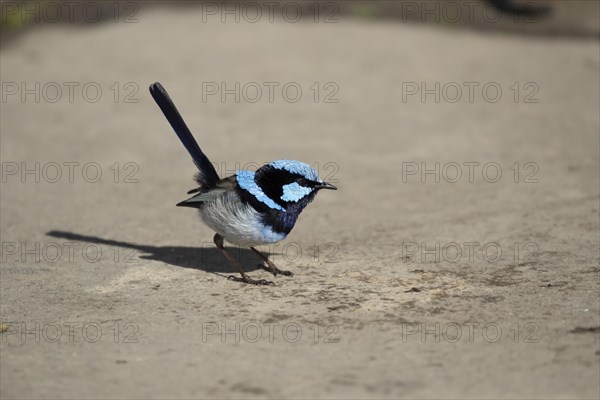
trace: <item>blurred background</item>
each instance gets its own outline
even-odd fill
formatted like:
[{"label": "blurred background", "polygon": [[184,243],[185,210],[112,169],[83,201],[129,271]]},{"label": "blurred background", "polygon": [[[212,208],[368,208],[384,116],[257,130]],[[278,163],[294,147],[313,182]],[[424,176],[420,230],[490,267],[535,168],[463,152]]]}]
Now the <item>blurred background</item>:
[{"label": "blurred background", "polygon": [[[427,23],[431,25],[441,25],[447,28],[465,28],[559,36],[598,37],[598,2],[582,0],[564,1],[543,0],[539,1],[507,0],[465,1],[451,2],[434,0],[421,2],[399,0],[395,1],[358,1],[336,2],[284,1],[274,2],[181,1],[169,2],[154,1],[142,2],[121,2],[120,8],[128,8],[123,13],[123,18],[132,20],[139,9],[148,9],[156,7],[179,7],[202,8],[207,16],[214,16],[218,19],[244,20],[251,23],[258,22],[261,18],[256,11],[259,7],[271,20],[278,14],[291,20],[313,17],[313,22],[320,19],[331,22],[340,16],[379,20],[389,19],[404,22]],[[119,13],[114,3],[83,0],[73,4],[63,1],[30,2],[24,1],[16,2],[4,1],[2,22],[3,40],[8,40],[25,29],[45,23],[65,22],[79,24],[115,20]],[[298,8],[302,10],[302,17],[297,15]]]},{"label": "blurred background", "polygon": [[[0,1],[0,164],[0,251],[0,393],[3,398],[596,398],[600,397],[600,134],[600,2],[591,0],[399,1]],[[322,193],[303,214],[286,243],[264,249],[280,268],[293,270],[295,278],[275,277],[276,287],[242,287],[226,278],[232,272],[212,244],[212,233],[191,210],[174,208],[193,187],[194,166],[147,91],[154,81],[163,83],[201,146],[223,177],[278,159],[299,159],[316,168],[323,179],[339,186],[338,192]],[[249,252],[236,252],[252,277],[269,278]]]}]

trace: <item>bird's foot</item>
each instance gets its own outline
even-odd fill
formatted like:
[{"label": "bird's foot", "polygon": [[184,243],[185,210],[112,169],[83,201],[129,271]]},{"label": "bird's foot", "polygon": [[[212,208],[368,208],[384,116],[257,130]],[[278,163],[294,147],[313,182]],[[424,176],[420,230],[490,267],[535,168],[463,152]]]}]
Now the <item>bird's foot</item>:
[{"label": "bird's foot", "polygon": [[259,267],[272,274],[274,275],[272,276],[276,276],[279,274],[286,276],[293,277],[294,274],[290,271],[281,270],[276,267],[273,263],[269,262],[267,262],[265,266],[265,264],[259,264]]},{"label": "bird's foot", "polygon": [[238,282],[239,282],[256,285],[274,285],[273,281],[268,281],[264,279],[260,279],[258,280],[252,279],[246,276],[238,277],[239,276],[230,275],[227,280],[232,280]]}]

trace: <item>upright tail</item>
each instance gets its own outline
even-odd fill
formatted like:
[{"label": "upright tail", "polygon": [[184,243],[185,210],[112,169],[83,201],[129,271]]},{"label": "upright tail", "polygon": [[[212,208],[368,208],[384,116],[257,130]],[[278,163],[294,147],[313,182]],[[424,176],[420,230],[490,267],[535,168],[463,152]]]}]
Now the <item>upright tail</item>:
[{"label": "upright tail", "polygon": [[166,91],[160,83],[154,82],[149,88],[151,94],[162,111],[177,135],[191,156],[199,171],[195,178],[198,183],[204,188],[208,188],[214,186],[220,179],[214,167],[207,157],[201,150],[174,104]]}]

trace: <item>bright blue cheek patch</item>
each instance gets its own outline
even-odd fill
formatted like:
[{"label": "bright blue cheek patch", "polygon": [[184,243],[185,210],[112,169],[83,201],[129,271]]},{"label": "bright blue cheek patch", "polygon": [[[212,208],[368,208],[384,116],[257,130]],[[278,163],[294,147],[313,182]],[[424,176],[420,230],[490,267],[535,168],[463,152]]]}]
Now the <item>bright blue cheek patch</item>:
[{"label": "bright blue cheek patch", "polygon": [[248,192],[252,195],[259,201],[266,205],[272,209],[276,209],[281,211],[285,211],[282,207],[275,203],[272,199],[268,197],[256,183],[254,179],[256,173],[249,171],[241,170],[236,172],[237,177],[237,181],[240,187]]},{"label": "bright blue cheek patch", "polygon": [[295,182],[290,184],[283,186],[283,194],[281,197],[282,200],[288,202],[296,202],[307,195],[311,193],[312,189],[304,187]]}]

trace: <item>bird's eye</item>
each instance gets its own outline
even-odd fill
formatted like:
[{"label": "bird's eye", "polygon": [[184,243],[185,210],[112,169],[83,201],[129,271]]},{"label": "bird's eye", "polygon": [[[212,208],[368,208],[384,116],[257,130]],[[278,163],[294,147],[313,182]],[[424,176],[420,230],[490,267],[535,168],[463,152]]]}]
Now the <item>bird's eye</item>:
[{"label": "bird's eye", "polygon": [[308,186],[308,181],[302,178],[300,178],[296,181],[299,185],[304,186]]}]

